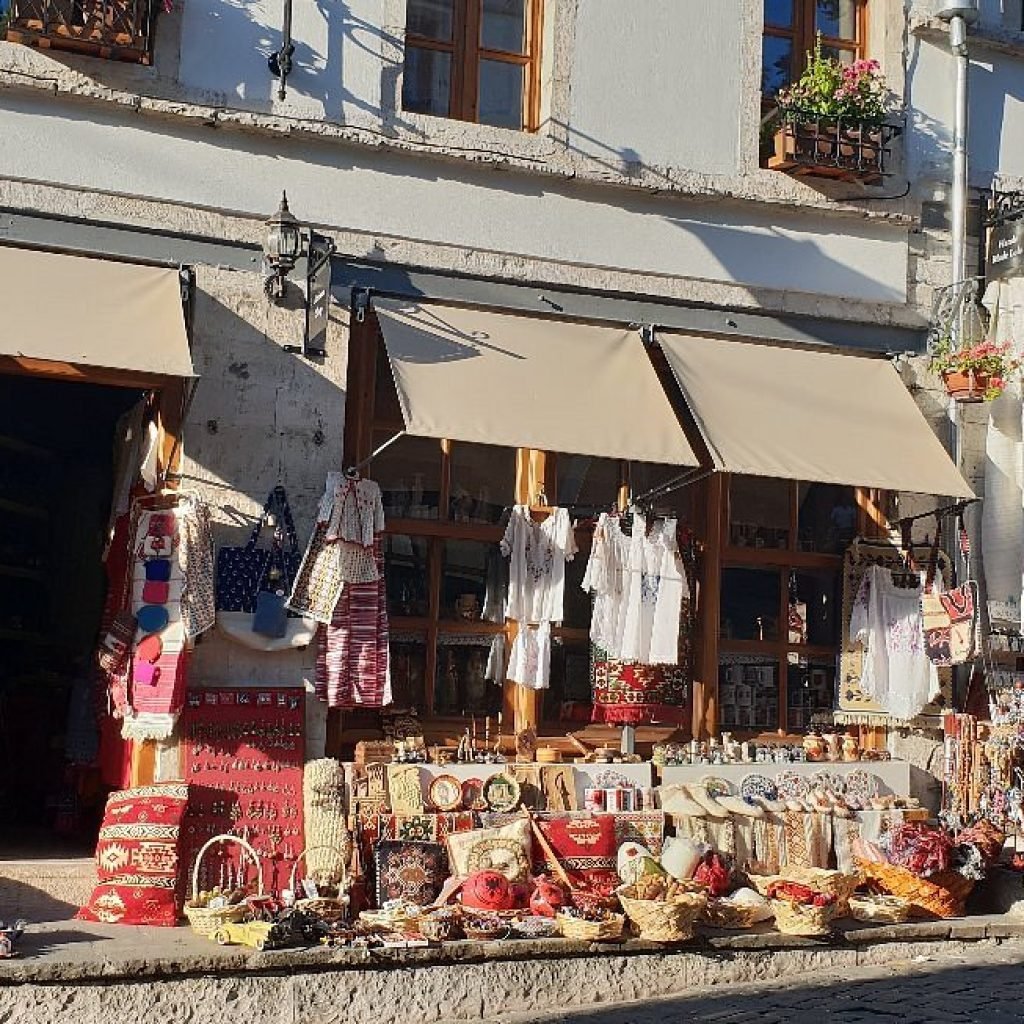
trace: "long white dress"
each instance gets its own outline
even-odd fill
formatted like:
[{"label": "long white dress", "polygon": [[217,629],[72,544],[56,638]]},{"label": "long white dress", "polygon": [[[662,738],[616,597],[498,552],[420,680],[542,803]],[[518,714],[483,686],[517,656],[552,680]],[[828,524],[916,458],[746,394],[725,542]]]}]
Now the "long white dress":
[{"label": "long white dress", "polygon": [[905,721],[915,718],[939,689],[937,670],[926,655],[920,602],[923,587],[896,588],[888,569],[873,565],[864,576],[851,614],[850,637],[866,647],[860,686],[865,694],[879,703],[894,718]]},{"label": "long white dress", "polygon": [[676,541],[676,519],[658,520],[648,534],[645,516],[636,513],[630,537],[622,532],[618,517],[602,515],[599,519],[582,587],[595,594],[590,636],[592,641],[614,659],[649,665],[678,664],[678,637],[682,600],[687,587],[687,581]]}]

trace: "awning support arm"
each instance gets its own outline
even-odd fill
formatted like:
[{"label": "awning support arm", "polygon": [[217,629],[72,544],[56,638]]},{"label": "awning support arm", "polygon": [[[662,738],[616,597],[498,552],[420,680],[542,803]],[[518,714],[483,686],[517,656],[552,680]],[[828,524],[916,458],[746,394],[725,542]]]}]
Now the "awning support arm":
[{"label": "awning support arm", "polygon": [[386,449],[406,434],[405,430],[398,432],[384,442],[368,456],[357,464],[346,467],[345,474],[350,477],[354,476],[371,462]]},{"label": "awning support arm", "polygon": [[899,524],[911,523],[923,519],[948,515],[955,515],[961,513],[969,506],[982,500],[978,498],[965,499],[950,505],[944,506],[925,512],[909,516],[901,517],[896,521]]},{"label": "awning support arm", "polygon": [[641,503],[655,499],[676,490],[700,481],[711,475],[715,470],[698,470],[691,470],[653,487],[643,494],[631,500],[635,503]]}]

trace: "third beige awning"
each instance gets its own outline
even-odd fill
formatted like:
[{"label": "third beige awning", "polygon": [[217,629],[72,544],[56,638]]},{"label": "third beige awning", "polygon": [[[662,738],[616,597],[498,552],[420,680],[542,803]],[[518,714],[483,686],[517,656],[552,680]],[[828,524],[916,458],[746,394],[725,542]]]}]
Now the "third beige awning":
[{"label": "third beige awning", "polygon": [[637,331],[409,301],[374,298],[374,303],[394,377],[407,433],[418,436],[695,467],[697,459],[662,388]]},{"label": "third beige awning", "polygon": [[973,492],[959,473],[890,362],[881,358],[660,332],[658,338],[719,471],[961,497],[973,497]]}]

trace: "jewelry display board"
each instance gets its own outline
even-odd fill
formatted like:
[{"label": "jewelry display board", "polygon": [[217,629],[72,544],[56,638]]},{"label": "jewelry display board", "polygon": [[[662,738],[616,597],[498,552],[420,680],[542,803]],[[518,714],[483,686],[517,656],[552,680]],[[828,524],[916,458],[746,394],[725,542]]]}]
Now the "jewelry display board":
[{"label": "jewelry display board", "polygon": [[[287,887],[293,862],[303,847],[304,692],[294,688],[206,688],[189,692],[183,719],[185,742],[185,775],[190,787],[189,806],[183,831],[183,863],[190,872],[200,847],[214,835],[228,833],[247,839],[261,857],[265,892]],[[224,844],[204,858],[200,881],[201,888],[234,887],[246,874],[235,844]]]}]

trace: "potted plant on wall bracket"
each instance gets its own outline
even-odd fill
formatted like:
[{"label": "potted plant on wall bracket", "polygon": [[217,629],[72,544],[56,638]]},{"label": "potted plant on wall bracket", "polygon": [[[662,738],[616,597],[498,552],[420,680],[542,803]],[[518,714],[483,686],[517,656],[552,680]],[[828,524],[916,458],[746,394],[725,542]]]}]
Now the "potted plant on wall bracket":
[{"label": "potted plant on wall bracket", "polygon": [[877,61],[860,59],[846,66],[836,58],[823,55],[820,35],[813,53],[809,54],[807,67],[797,82],[779,92],[776,98],[774,152],[769,158],[768,167],[792,174],[832,178],[878,185],[887,173],[892,154],[892,143],[902,132],[902,126],[889,121],[889,94]]},{"label": "potted plant on wall bracket", "polygon": [[942,377],[947,393],[956,401],[964,403],[990,401],[1000,396],[1009,380],[1019,374],[1022,363],[1009,342],[1000,344],[987,340],[971,345],[957,346],[947,334],[936,342],[931,352],[930,369]]}]

